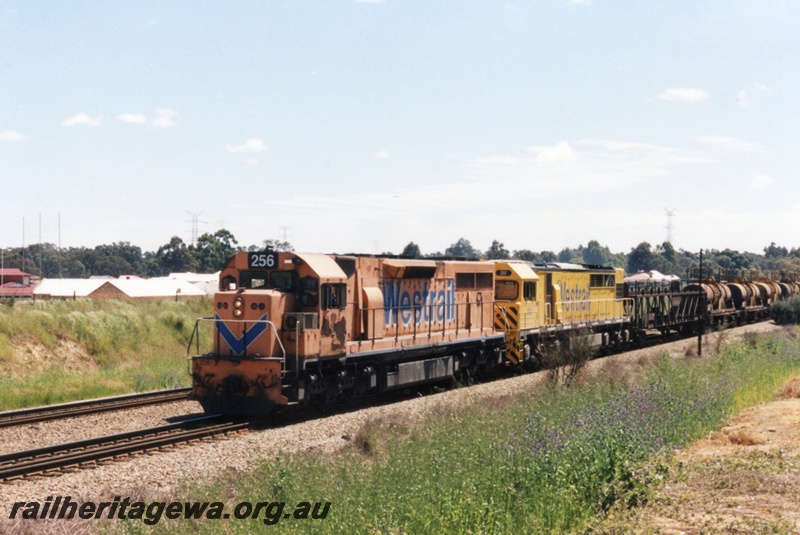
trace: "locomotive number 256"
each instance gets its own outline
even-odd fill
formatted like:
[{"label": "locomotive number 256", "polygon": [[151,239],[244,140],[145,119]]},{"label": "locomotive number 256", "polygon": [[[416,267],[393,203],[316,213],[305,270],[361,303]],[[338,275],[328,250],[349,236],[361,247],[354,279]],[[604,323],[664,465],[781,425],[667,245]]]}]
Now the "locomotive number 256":
[{"label": "locomotive number 256", "polygon": [[277,267],[278,263],[278,253],[273,251],[268,251],[264,252],[252,252],[248,254],[248,267],[251,268],[272,269]]}]

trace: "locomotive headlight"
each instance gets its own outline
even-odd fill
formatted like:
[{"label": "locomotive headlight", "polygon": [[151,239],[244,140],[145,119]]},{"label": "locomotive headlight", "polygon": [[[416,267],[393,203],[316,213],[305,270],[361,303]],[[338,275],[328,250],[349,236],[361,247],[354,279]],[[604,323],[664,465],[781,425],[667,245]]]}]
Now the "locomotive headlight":
[{"label": "locomotive headlight", "polygon": [[233,305],[235,309],[241,309],[243,305],[243,301],[241,298],[237,298],[233,301]]},{"label": "locomotive headlight", "polygon": [[242,309],[238,308],[235,308],[233,312],[234,317],[239,318],[243,313]]}]

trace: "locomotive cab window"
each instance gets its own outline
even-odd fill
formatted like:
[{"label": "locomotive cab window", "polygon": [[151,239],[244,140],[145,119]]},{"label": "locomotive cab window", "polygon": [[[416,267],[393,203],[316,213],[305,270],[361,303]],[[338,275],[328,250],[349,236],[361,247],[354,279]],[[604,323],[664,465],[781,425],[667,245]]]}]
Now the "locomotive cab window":
[{"label": "locomotive cab window", "polygon": [[236,290],[237,284],[236,286],[236,281],[235,277],[231,276],[226,276],[220,280],[220,291],[229,291]]},{"label": "locomotive cab window", "polygon": [[526,300],[536,300],[536,282],[532,281],[523,281],[523,298]]},{"label": "locomotive cab window", "polygon": [[297,281],[297,274],[293,271],[272,271],[269,276],[270,286],[276,290],[288,292],[295,292],[298,286]]},{"label": "locomotive cab window", "polygon": [[267,274],[262,271],[240,271],[239,286],[246,289],[252,289],[267,288]]},{"label": "locomotive cab window", "polygon": [[305,277],[300,280],[300,305],[304,307],[314,307],[318,304],[319,283],[318,279],[313,277]]},{"label": "locomotive cab window", "polygon": [[343,283],[338,284],[323,284],[321,289],[322,307],[324,309],[344,309],[346,305],[347,286]]},{"label": "locomotive cab window", "polygon": [[495,300],[499,300],[508,301],[517,299],[519,291],[519,284],[515,281],[505,280],[495,282]]},{"label": "locomotive cab window", "polygon": [[275,271],[269,272],[254,270],[248,270],[240,272],[240,277],[239,284],[241,288],[252,289],[273,289],[285,292],[293,292],[297,291],[298,285],[297,274],[293,271]]}]

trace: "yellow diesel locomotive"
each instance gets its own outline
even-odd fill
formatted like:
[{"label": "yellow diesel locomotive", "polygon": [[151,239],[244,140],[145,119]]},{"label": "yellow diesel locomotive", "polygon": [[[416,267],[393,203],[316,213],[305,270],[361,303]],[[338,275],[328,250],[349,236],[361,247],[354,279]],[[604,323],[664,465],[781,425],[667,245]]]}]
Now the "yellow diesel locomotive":
[{"label": "yellow diesel locomotive", "polygon": [[624,295],[623,269],[565,263],[530,263],[519,261],[497,261],[495,273],[495,326],[497,331],[504,333],[507,341],[505,358],[508,365],[513,366],[530,360],[538,355],[545,344],[566,342],[575,332],[590,333],[592,345],[599,347],[613,345],[629,340],[628,324],[630,319]]}]

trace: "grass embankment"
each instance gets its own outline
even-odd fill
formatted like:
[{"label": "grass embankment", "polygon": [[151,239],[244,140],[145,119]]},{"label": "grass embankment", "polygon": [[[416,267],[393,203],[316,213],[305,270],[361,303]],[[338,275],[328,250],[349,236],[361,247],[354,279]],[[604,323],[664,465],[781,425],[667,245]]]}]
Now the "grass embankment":
[{"label": "grass embankment", "polygon": [[[332,503],[325,520],[276,518],[273,528],[288,532],[376,533],[558,533],[584,531],[606,516],[643,503],[668,470],[670,452],[722,425],[726,419],[743,408],[772,398],[778,386],[800,371],[800,344],[790,337],[770,338],[747,337],[745,342],[730,345],[713,358],[671,360],[664,356],[635,384],[622,384],[610,364],[588,386],[565,388],[555,387],[517,399],[499,399],[451,409],[447,414],[433,414],[424,422],[408,422],[400,412],[389,420],[370,422],[353,438],[354,448],[333,456],[314,453],[280,454],[249,475],[239,473],[201,485],[193,482],[171,499],[220,501],[230,507],[242,501],[284,501],[290,514],[299,501]],[[164,520],[152,529],[165,532],[244,533],[265,528],[265,510],[255,520]],[[133,520],[124,525],[133,532],[150,529]]]},{"label": "grass embankment", "polygon": [[208,316],[211,307],[209,300],[178,302],[171,301],[135,302],[108,300],[40,301],[0,306],[0,410],[180,386],[188,386],[186,347],[198,316]]}]

